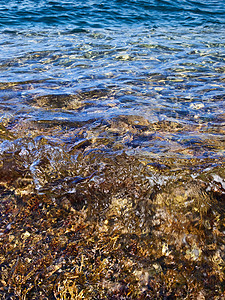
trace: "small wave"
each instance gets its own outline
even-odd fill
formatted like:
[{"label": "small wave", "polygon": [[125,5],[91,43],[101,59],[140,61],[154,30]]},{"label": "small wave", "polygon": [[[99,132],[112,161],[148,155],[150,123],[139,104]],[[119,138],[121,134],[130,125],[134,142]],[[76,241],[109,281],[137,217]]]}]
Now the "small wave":
[{"label": "small wave", "polygon": [[32,1],[20,2],[13,0],[9,4],[4,2],[0,4],[0,8],[1,16],[0,25],[10,27],[15,26],[25,26],[30,23],[34,26],[38,24],[44,24],[48,26],[64,26],[74,24],[78,29],[87,28],[95,28],[115,26],[132,25],[132,23],[141,25],[142,24],[149,25],[158,23],[157,25],[169,22],[176,24],[180,23],[193,26],[197,24],[214,23],[224,23],[225,9],[223,1],[207,1],[203,0],[199,1],[192,1],[188,0],[184,1],[159,0],[155,1],[111,1],[110,4],[106,1],[86,3],[66,1],[39,1],[41,2]]}]

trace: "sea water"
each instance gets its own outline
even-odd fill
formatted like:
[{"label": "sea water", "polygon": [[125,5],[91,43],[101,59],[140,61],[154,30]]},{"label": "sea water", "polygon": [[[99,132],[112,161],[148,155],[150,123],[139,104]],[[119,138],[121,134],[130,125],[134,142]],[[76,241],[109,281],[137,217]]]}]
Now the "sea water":
[{"label": "sea water", "polygon": [[[89,0],[83,1],[61,0],[10,0],[0,2],[0,129],[1,181],[2,186],[23,198],[28,195],[46,195],[56,205],[68,198],[75,209],[89,209],[89,218],[96,217],[100,223],[109,224],[114,219],[114,226],[119,218],[114,211],[128,211],[126,222],[130,233],[141,227],[142,237],[149,233],[159,219],[166,220],[166,216],[157,210],[150,216],[149,210],[140,207],[152,201],[164,209],[168,204],[169,198],[172,202],[171,211],[180,205],[183,215],[187,209],[194,214],[199,210],[193,204],[201,193],[220,200],[224,198],[225,117],[225,5],[223,0],[125,0],[121,1]],[[186,257],[198,261],[203,250],[197,247],[198,242],[192,236],[193,248],[186,250]],[[224,214],[213,201],[210,209],[215,209],[214,216],[223,219]],[[162,246],[162,254],[170,253],[165,242]],[[201,207],[208,207],[200,196]],[[183,236],[184,245],[188,245],[186,241],[187,230]],[[135,218],[133,214],[132,205],[137,208]],[[204,192],[195,192],[200,185]],[[162,241],[164,233],[158,233]],[[113,206],[114,217],[110,217]],[[148,219],[153,220],[149,226]],[[201,210],[201,219],[204,214]]]},{"label": "sea water", "polygon": [[163,138],[163,146],[157,140],[149,143],[138,143],[138,148],[143,148],[150,153],[157,151],[161,152],[171,148],[170,143],[177,142],[184,147],[198,144],[201,149],[197,156],[212,156],[224,158],[223,148],[214,145],[224,143],[223,131],[224,121],[224,63],[225,7],[223,1],[202,1],[43,1],[2,1],[0,5],[1,16],[0,21],[0,98],[1,120],[8,119],[12,122],[18,121],[45,122],[88,122],[90,127],[95,124],[121,116],[141,116],[150,123],[167,121],[173,122],[185,129]]}]

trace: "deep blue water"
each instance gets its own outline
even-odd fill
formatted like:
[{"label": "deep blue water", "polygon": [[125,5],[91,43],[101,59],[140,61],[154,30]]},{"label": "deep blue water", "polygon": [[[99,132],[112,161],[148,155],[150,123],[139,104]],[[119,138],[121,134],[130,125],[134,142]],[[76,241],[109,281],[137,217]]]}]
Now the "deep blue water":
[{"label": "deep blue water", "polygon": [[[0,2],[0,108],[2,124],[19,135],[17,124],[28,129],[23,134],[33,136],[33,124],[42,124],[39,135],[43,135],[46,124],[61,126],[61,133],[56,136],[60,140],[70,128],[82,127],[85,133],[82,138],[91,139],[93,144],[97,135],[112,141],[105,146],[111,152],[119,142],[128,153],[141,153],[151,157],[157,155],[187,158],[213,159],[224,160],[225,103],[225,5],[224,1],[207,0],[193,1],[186,0],[116,1],[32,1],[28,0],[14,1],[10,0]],[[139,136],[130,129],[146,125],[143,135]],[[8,147],[4,141],[2,151]],[[114,130],[113,120],[117,120]],[[122,122],[125,115],[127,120]]]},{"label": "deep blue water", "polygon": [[224,20],[225,10],[223,1],[209,0],[193,1],[185,0],[181,1],[177,0],[161,1],[162,0],[140,1],[54,1],[49,1],[45,0],[39,1],[13,1],[1,1],[0,7],[1,15],[0,23],[3,27],[14,28],[22,27],[26,26],[43,28],[45,26],[63,26],[80,30],[86,28],[120,28],[124,26],[152,26],[161,27],[162,25],[185,26],[195,26],[204,25],[209,26],[213,24],[224,24]]}]

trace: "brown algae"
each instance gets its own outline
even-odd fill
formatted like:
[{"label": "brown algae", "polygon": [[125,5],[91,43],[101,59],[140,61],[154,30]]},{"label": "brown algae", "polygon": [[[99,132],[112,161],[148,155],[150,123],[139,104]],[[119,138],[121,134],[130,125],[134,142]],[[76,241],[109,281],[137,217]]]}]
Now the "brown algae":
[{"label": "brown algae", "polygon": [[[85,125],[70,127],[66,124],[8,124],[7,128],[1,126],[1,137],[2,143],[0,172],[1,176],[0,189],[0,299],[225,299],[225,205],[224,164],[219,157],[210,158],[195,154],[205,153],[209,146],[202,142],[185,145],[184,141],[171,141],[169,155],[146,154],[137,144],[142,141],[144,145],[168,139],[171,133],[186,129],[175,124],[162,122],[151,124],[144,119],[131,117],[121,117],[91,128]],[[214,148],[220,153],[222,145],[211,140]],[[189,146],[189,153],[184,157],[179,149],[187,150]],[[32,127],[32,134],[26,130]]]}]

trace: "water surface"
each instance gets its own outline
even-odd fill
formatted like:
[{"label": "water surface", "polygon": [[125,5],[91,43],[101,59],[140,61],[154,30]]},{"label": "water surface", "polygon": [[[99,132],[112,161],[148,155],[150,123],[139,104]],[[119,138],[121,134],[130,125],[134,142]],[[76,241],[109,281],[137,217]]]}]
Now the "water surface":
[{"label": "water surface", "polygon": [[[126,236],[121,244],[130,243],[130,234],[139,235],[145,244],[150,239],[149,246],[156,239],[157,248],[150,256],[155,253],[159,271],[162,267],[165,275],[170,268],[168,264],[161,261],[171,253],[180,260],[175,262],[176,270],[184,258],[189,262],[198,262],[200,268],[217,258],[212,255],[220,255],[221,261],[220,267],[210,265],[207,279],[199,279],[200,285],[206,280],[205,295],[209,292],[212,272],[218,267],[216,278],[212,286],[222,293],[223,285],[215,286],[222,279],[224,259],[222,255],[224,240],[224,208],[225,108],[225,6],[223,1],[158,0],[144,1],[47,1],[11,1],[0,1],[0,133],[1,183],[4,200],[5,189],[18,197],[46,197],[56,205],[69,202],[78,213],[83,208],[87,209],[87,221],[109,226],[111,231],[118,229],[120,236]],[[153,260],[140,264],[132,258],[138,268],[132,271],[147,291],[150,287],[141,281],[140,269],[152,268]],[[165,228],[170,228],[171,217],[176,224],[184,222],[185,233],[177,229],[165,235]],[[201,233],[190,233],[199,221],[208,240],[203,242]],[[188,226],[188,213],[193,217],[191,230]],[[213,243],[217,243],[213,251],[203,250]],[[2,219],[2,229],[9,225],[6,217]],[[222,240],[217,240],[215,230],[216,226]],[[176,232],[183,242],[173,238]],[[197,271],[193,271],[190,276],[198,277]],[[182,243],[184,251],[176,252]],[[151,229],[157,227],[160,221],[160,229]],[[186,242],[187,235],[192,242]],[[204,218],[208,221],[201,225]],[[107,290],[113,290],[112,284]],[[201,292],[202,285],[196,295]]]}]

